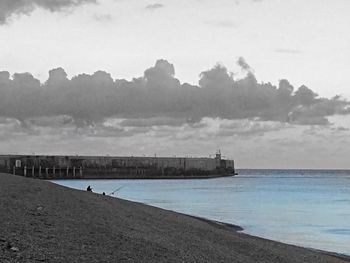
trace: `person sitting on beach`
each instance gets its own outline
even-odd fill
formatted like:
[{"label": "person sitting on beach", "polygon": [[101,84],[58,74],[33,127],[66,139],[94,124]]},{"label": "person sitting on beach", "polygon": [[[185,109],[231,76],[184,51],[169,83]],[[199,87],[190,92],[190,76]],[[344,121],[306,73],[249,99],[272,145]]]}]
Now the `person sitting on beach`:
[{"label": "person sitting on beach", "polygon": [[92,192],[92,188],[89,186],[91,185],[89,185],[86,190],[90,192]]},{"label": "person sitting on beach", "polygon": [[102,195],[105,195],[105,192],[103,192]]}]

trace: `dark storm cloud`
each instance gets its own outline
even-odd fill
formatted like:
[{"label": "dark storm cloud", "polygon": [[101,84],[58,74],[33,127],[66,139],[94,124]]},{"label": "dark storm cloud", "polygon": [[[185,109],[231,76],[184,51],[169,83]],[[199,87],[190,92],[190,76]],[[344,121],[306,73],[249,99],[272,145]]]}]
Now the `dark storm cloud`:
[{"label": "dark storm cloud", "polygon": [[63,68],[50,69],[48,81],[41,83],[29,73],[17,73],[12,76],[7,72],[0,72],[0,117],[14,118],[23,123],[32,118],[59,116],[64,123],[74,124],[79,127],[91,126],[95,123],[101,123],[108,118],[116,118],[127,119],[120,126],[144,127],[149,126],[178,126],[185,123],[193,125],[206,117],[231,120],[246,119],[252,119],[304,125],[329,125],[328,117],[337,114],[350,114],[349,102],[340,97],[329,98],[321,98],[305,85],[296,89],[285,79],[280,80],[279,85],[275,86],[270,83],[259,83],[252,72],[251,68],[243,58],[239,58],[238,63],[246,73],[246,77],[239,79],[234,79],[234,75],[225,66],[218,64],[211,68],[200,73],[198,86],[180,82],[175,76],[175,69],[174,65],[163,59],[158,60],[153,67],[146,69],[143,76],[129,81],[122,79],[114,80],[108,72],[98,71],[93,74],[81,74],[69,79]]},{"label": "dark storm cloud", "polygon": [[164,7],[164,5],[159,3],[154,3],[156,4],[151,4],[146,6],[146,9],[151,10],[159,9],[160,8]]},{"label": "dark storm cloud", "polygon": [[63,9],[72,7],[80,5],[86,3],[96,3],[97,0],[0,0],[0,24],[6,23],[10,17],[14,14],[28,14],[37,8],[42,8],[48,10],[52,12],[59,11]]}]

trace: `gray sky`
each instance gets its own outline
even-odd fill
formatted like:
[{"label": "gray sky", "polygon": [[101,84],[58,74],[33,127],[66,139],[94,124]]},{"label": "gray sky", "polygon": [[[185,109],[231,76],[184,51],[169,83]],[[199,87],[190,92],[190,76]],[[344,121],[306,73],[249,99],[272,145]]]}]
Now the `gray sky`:
[{"label": "gray sky", "polygon": [[[350,98],[348,71],[350,67],[350,16],[350,2],[346,0],[311,0],[307,1],[291,0],[232,1],[186,0],[139,1],[107,0],[89,1],[77,0],[51,1],[33,0],[5,0],[0,3],[0,70],[16,73],[29,72],[44,85],[51,69],[62,67],[68,75],[68,80],[81,73],[92,74],[100,69],[109,74],[112,79],[127,79],[128,84],[141,90],[137,92],[140,108],[126,105],[139,105],[134,100],[122,99],[126,104],[121,111],[111,102],[84,107],[83,105],[92,104],[95,90],[85,91],[84,78],[76,78],[72,85],[77,94],[86,94],[75,107],[68,108],[70,100],[56,94],[54,89],[30,100],[26,94],[31,89],[35,92],[35,79],[27,90],[22,86],[30,80],[21,75],[10,77],[17,95],[3,95],[0,120],[1,153],[35,153],[143,155],[185,155],[206,156],[220,147],[227,157],[235,158],[238,167],[326,168],[350,168],[347,158],[350,154],[349,139],[350,118],[345,100]],[[281,79],[287,79],[296,92],[302,84],[308,87],[297,94],[290,93],[286,104],[277,92],[264,89],[279,90]],[[157,85],[171,89],[180,89],[202,99],[191,101],[192,108],[181,110],[181,105],[186,105],[188,96],[172,90],[154,91]],[[100,87],[109,78],[102,74],[95,76],[96,85]],[[45,95],[60,102],[46,105],[39,97]],[[230,79],[243,93],[229,93]],[[106,97],[129,97],[126,93],[113,94],[104,89]],[[204,89],[198,94],[189,87],[182,85],[186,82]],[[215,67],[218,62],[227,68],[227,76]],[[230,94],[213,102],[216,93]],[[147,94],[153,94],[155,101],[146,101]],[[170,105],[168,109],[161,104],[162,98]],[[249,76],[253,76],[258,84],[251,84]],[[165,59],[167,63],[154,64],[159,59]],[[342,95],[343,99],[331,100],[336,95]],[[247,104],[238,106],[244,97]],[[131,80],[140,77],[141,84]],[[115,83],[118,87],[123,86],[120,81]],[[314,92],[320,95],[313,99]]]}]

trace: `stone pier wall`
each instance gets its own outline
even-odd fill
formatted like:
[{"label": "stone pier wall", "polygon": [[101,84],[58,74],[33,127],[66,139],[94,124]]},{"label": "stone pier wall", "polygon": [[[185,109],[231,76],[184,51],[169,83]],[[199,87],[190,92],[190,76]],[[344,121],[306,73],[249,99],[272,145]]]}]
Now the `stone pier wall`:
[{"label": "stone pier wall", "polygon": [[234,173],[234,160],[223,160],[220,155],[213,158],[192,158],[170,157],[112,157],[108,156],[104,157],[100,156],[45,156],[23,155],[0,155],[0,172],[10,173],[27,177],[46,179],[77,179],[81,178],[90,179],[101,179],[108,178],[113,179],[160,178],[196,178],[218,176],[230,175]]}]

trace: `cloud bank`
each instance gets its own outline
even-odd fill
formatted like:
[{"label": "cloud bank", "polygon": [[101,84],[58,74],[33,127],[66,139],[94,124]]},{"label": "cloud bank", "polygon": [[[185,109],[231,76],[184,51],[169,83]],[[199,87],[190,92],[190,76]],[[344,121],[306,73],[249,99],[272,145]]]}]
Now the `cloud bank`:
[{"label": "cloud bank", "polygon": [[198,85],[182,83],[175,76],[175,69],[174,65],[163,59],[158,60],[153,67],[146,69],[143,76],[130,81],[123,79],[114,80],[108,72],[98,71],[91,75],[87,74],[81,74],[69,79],[64,69],[58,68],[49,71],[49,77],[45,83],[41,83],[29,73],[16,73],[11,76],[9,72],[0,72],[0,117],[16,119],[23,122],[38,117],[67,116],[66,121],[74,122],[79,125],[87,125],[93,123],[101,123],[108,118],[131,119],[147,119],[164,123],[168,122],[172,125],[187,123],[198,123],[204,118],[217,118],[230,120],[247,119],[304,125],[329,125],[328,117],[337,114],[349,114],[349,102],[338,96],[329,99],[320,97],[305,85],[296,89],[285,79],[280,80],[278,87],[268,83],[259,83],[245,59],[241,58],[236,62],[247,75],[240,79],[235,79],[233,73],[229,72],[225,66],[218,64],[211,68],[200,73]]},{"label": "cloud bank", "polygon": [[6,23],[10,17],[14,14],[20,15],[23,14],[29,14],[37,8],[42,8],[48,10],[52,12],[60,11],[63,9],[69,8],[81,5],[87,3],[96,3],[96,0],[0,0],[0,24]]},{"label": "cloud bank", "polygon": [[164,59],[158,60],[155,65],[145,70],[142,76],[131,80],[113,79],[109,73],[100,70],[92,74],[81,74],[68,79],[65,69],[59,68],[49,70],[49,77],[43,84],[29,73],[18,73],[0,72],[0,154],[33,154],[126,155],[167,156],[171,155],[184,156],[207,156],[219,148],[224,152],[226,157],[235,159],[238,167],[261,168],[348,168],[350,119],[349,112],[349,102],[340,97],[326,98],[319,97],[314,91],[305,86],[295,87],[287,80],[283,79],[276,85],[258,82],[251,67],[244,59],[240,58],[237,63],[242,68],[238,74],[231,73],[225,66],[218,64],[200,73],[197,85],[183,83],[176,78],[175,66]]}]

